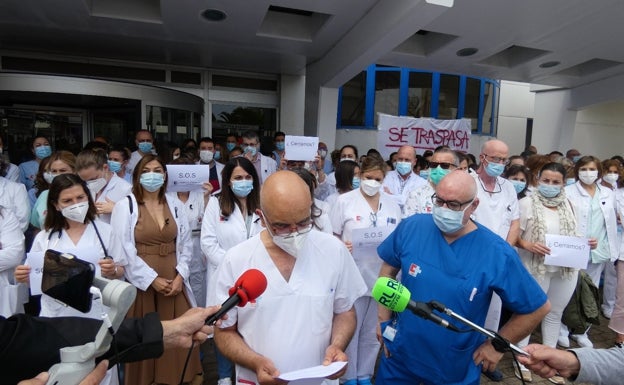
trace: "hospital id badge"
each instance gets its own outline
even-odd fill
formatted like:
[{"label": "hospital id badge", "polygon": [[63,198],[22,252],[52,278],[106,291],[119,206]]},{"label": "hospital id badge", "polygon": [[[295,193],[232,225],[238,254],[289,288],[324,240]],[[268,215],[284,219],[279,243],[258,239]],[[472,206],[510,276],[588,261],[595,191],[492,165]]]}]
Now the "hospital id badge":
[{"label": "hospital id badge", "polygon": [[395,337],[396,333],[396,329],[389,325],[387,325],[383,333],[383,337],[390,341],[393,341]]}]

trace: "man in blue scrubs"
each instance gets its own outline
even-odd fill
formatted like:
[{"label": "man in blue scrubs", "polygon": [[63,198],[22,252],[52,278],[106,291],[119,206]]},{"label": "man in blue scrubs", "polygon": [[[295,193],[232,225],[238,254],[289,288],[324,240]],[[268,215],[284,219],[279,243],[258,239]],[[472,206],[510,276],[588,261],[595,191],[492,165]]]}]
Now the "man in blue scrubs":
[{"label": "man in blue scrubs", "polygon": [[[384,260],[379,276],[395,278],[401,270],[401,282],[412,294],[412,300],[419,301],[437,300],[464,317],[479,325],[484,324],[492,293],[496,292],[502,299],[504,305],[515,313],[511,319],[498,333],[513,343],[530,334],[549,310],[550,305],[545,294],[521,263],[514,249],[500,237],[469,218],[479,204],[476,182],[473,177],[459,169],[445,176],[438,184],[434,195],[432,215],[417,214],[405,219],[397,228],[378,248],[378,254]],[[379,385],[405,385],[417,383],[432,384],[479,384],[481,369],[493,370],[503,355],[480,332],[456,333],[408,312],[392,314],[390,310],[379,306],[380,333],[383,337],[384,350],[375,383]]]}]

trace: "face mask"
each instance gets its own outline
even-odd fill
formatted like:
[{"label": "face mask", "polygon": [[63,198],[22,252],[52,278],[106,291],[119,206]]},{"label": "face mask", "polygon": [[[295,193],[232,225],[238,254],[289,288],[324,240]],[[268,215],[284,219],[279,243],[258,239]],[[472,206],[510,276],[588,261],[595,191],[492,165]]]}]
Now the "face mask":
[{"label": "face mask", "polygon": [[209,163],[213,160],[214,154],[212,151],[206,150],[201,150],[200,153],[200,158],[203,163]]},{"label": "face mask", "polygon": [[353,177],[352,181],[352,185],[353,189],[356,189],[360,187],[360,184],[361,182],[359,177]]},{"label": "face mask", "polygon": [[541,183],[538,186],[538,192],[542,195],[547,198],[552,198],[558,196],[561,191],[561,186],[555,185],[549,185]]},{"label": "face mask", "polygon": [[572,160],[575,164],[576,163],[580,160],[581,156],[582,155],[575,155],[577,156],[573,156]]},{"label": "face mask", "polygon": [[35,154],[38,159],[43,159],[51,155],[52,153],[51,147],[48,145],[44,145],[35,148]]},{"label": "face mask", "polygon": [[285,147],[285,143],[283,142],[276,142],[275,144],[277,151],[284,151]]},{"label": "face mask", "polygon": [[180,155],[173,155],[172,158],[174,160],[178,159],[179,157],[180,159]]},{"label": "face mask", "polygon": [[496,163],[488,162],[487,166],[486,166],[485,170],[488,175],[492,177],[496,177],[500,176],[503,172],[505,168],[505,165],[500,163]]},{"label": "face mask", "polygon": [[44,172],[43,177],[45,181],[49,184],[51,184],[56,175],[57,174],[55,174],[48,172]]},{"label": "face mask", "polygon": [[566,179],[566,186],[574,184],[576,182],[575,178],[570,178]]},{"label": "face mask", "polygon": [[243,198],[247,196],[253,189],[253,181],[251,180],[237,180],[232,182],[232,184],[231,188],[234,194],[239,197]]},{"label": "face mask", "polygon": [[362,190],[365,194],[369,196],[373,196],[377,194],[379,191],[381,187],[381,183],[375,180],[365,179],[360,182],[360,186]]},{"label": "face mask", "polygon": [[428,179],[429,177],[430,171],[428,170],[422,170],[420,171],[419,172],[419,176],[423,178],[424,179]]},{"label": "face mask", "polygon": [[340,162],[347,161],[354,161],[356,160],[346,157],[345,158],[341,158],[340,161]]},{"label": "face mask", "polygon": [[226,142],[226,147],[228,151],[232,151],[236,146],[236,143],[234,143],[228,142],[227,144]]},{"label": "face mask", "polygon": [[596,180],[598,176],[598,172],[599,171],[596,170],[592,171],[579,171],[579,179],[584,183],[588,185],[593,184]]},{"label": "face mask", "polygon": [[319,155],[322,159],[326,159],[325,158],[327,154],[327,150],[326,149],[322,149],[320,150],[319,151]]},{"label": "face mask", "polygon": [[429,180],[435,185],[437,185],[441,179],[449,173],[450,173],[450,169],[443,169],[439,166],[429,171]]},{"label": "face mask", "polygon": [[221,152],[217,150],[216,152],[215,150],[214,159],[216,160],[220,160],[221,158]]},{"label": "face mask", "polygon": [[434,222],[441,232],[448,234],[451,234],[456,232],[463,228],[463,219],[465,210],[471,205],[468,205],[464,210],[456,211],[451,210],[445,207],[440,207],[433,204],[432,215]]},{"label": "face mask", "polygon": [[150,142],[140,142],[138,145],[138,147],[139,151],[145,154],[148,153],[150,153],[153,147],[152,143]]},{"label": "face mask", "polygon": [[75,221],[75,222],[84,223],[85,218],[89,208],[89,202],[80,202],[66,207],[61,210],[62,215],[67,219]]},{"label": "face mask", "polygon": [[619,178],[619,174],[615,173],[607,173],[603,178],[606,182],[613,186],[615,186],[617,181]]},{"label": "face mask", "polygon": [[275,244],[280,248],[285,251],[289,254],[296,258],[299,252],[303,246],[307,237],[309,233],[300,234],[296,232],[285,235],[272,235],[272,239]]},{"label": "face mask", "polygon": [[120,171],[122,167],[122,165],[120,162],[114,161],[109,160],[107,163],[109,168],[112,172],[116,173]]},{"label": "face mask", "polygon": [[97,178],[99,179],[91,180],[86,182],[87,186],[91,193],[93,197],[107,184],[107,182],[105,178]]},{"label": "face mask", "polygon": [[164,174],[160,173],[152,172],[149,172],[141,174],[140,179],[140,183],[147,191],[152,192],[158,191],[162,187],[164,183]]},{"label": "face mask", "polygon": [[411,172],[412,166],[413,165],[409,162],[396,162],[395,168],[397,172],[401,175],[406,175]]},{"label": "face mask", "polygon": [[523,182],[515,180],[510,180],[510,181],[514,187],[517,194],[518,194],[524,190],[526,186],[526,182]]},{"label": "face mask", "polygon": [[244,150],[245,153],[249,153],[252,157],[255,157],[257,153],[257,150],[255,146],[246,146]]}]

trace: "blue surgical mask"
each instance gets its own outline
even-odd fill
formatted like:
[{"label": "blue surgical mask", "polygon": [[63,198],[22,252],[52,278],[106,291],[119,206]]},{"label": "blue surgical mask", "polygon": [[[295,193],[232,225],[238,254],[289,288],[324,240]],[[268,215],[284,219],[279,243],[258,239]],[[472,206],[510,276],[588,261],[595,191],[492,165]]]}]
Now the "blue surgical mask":
[{"label": "blue surgical mask", "polygon": [[253,181],[251,180],[237,180],[232,182],[232,184],[231,188],[234,194],[239,197],[241,198],[245,198],[253,189]]},{"label": "blue surgical mask", "polygon": [[510,181],[515,189],[516,193],[518,194],[524,190],[526,186],[526,182],[522,182],[517,180],[510,180]]},{"label": "blue surgical mask", "polygon": [[489,162],[488,163],[485,169],[485,170],[488,175],[492,177],[496,177],[500,176],[503,172],[505,168],[505,164]]},{"label": "blue surgical mask", "polygon": [[150,153],[153,147],[153,144],[150,142],[140,142],[138,145],[138,147],[139,151],[145,154],[148,153]]},{"label": "blue surgical mask", "polygon": [[352,181],[352,185],[353,189],[356,189],[360,187],[360,178],[358,177],[353,177]]},{"label": "blue surgical mask", "polygon": [[220,160],[221,158],[221,153],[218,149],[217,151],[215,151],[213,158],[216,160]]},{"label": "blue surgical mask", "polygon": [[140,179],[140,183],[144,189],[150,192],[154,192],[158,190],[163,186],[164,182],[164,174],[155,172],[149,172],[141,174]]},{"label": "blue surgical mask", "polygon": [[571,185],[572,185],[577,182],[576,181],[575,178],[567,178],[566,181],[566,186]]},{"label": "blue surgical mask", "polygon": [[427,168],[427,170],[420,170],[419,175],[421,177],[425,179],[428,179],[429,177],[430,172]]},{"label": "blue surgical mask", "polygon": [[442,178],[452,171],[449,169],[443,169],[439,166],[433,169],[430,169],[429,174],[429,180],[435,185],[437,185]]},{"label": "blue surgical mask", "polygon": [[43,159],[50,156],[52,152],[51,146],[47,145],[41,145],[43,146],[36,147],[35,150],[35,154],[38,159]]},{"label": "blue surgical mask", "polygon": [[285,143],[283,142],[276,142],[275,144],[277,151],[284,151],[285,147]]},{"label": "blue surgical mask", "polygon": [[542,195],[547,198],[551,198],[555,197],[560,194],[561,190],[561,186],[555,185],[551,185],[540,183],[538,186],[538,192]]},{"label": "blue surgical mask", "polygon": [[411,162],[407,162],[399,161],[400,162],[396,162],[395,168],[398,173],[403,176],[406,175],[411,172],[412,168],[412,166]]},{"label": "blue surgical mask", "polygon": [[247,153],[248,153],[253,157],[255,157],[257,153],[257,148],[254,146],[247,146],[244,148],[244,152]]},{"label": "blue surgical mask", "polygon": [[122,166],[122,164],[121,163],[116,161],[108,160],[108,164],[109,170],[115,173],[119,172],[121,170]]},{"label": "blue surgical mask", "polygon": [[433,204],[432,215],[434,222],[441,232],[447,234],[451,234],[456,232],[463,228],[464,224],[462,223],[465,210],[471,205],[469,205],[463,210],[455,211],[450,209],[446,207],[442,207],[434,205]]},{"label": "blue surgical mask", "polygon": [[572,160],[575,164],[576,163],[580,160],[581,156],[582,155],[575,155],[577,156],[573,156]]},{"label": "blue surgical mask", "polygon": [[236,143],[227,142],[226,145],[226,149],[227,147],[228,152],[233,150],[236,146]]}]

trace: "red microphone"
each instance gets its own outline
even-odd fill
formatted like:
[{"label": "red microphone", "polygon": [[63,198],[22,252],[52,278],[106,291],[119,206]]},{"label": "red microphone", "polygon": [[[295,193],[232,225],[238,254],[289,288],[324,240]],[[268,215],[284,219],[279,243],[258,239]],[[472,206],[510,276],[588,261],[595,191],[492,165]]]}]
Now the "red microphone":
[{"label": "red microphone", "polygon": [[230,297],[223,303],[218,311],[207,319],[205,323],[208,325],[212,325],[226,313],[235,306],[243,307],[250,301],[254,300],[264,292],[267,286],[267,280],[265,276],[260,270],[254,269],[249,269],[243,273],[229,290]]}]

